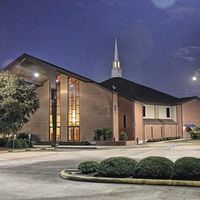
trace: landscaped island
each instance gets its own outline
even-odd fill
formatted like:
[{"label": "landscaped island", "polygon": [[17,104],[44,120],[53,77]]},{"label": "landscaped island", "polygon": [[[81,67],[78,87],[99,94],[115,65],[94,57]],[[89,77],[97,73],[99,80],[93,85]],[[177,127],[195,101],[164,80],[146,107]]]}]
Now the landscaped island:
[{"label": "landscaped island", "polygon": [[153,184],[176,185],[200,186],[200,159],[193,157],[183,157],[178,159],[174,162],[164,157],[151,156],[143,159],[138,162],[133,159],[125,157],[112,157],[104,160],[99,163],[95,161],[86,161],[79,164],[77,171],[65,171],[61,172],[61,177],[68,179],[74,180],[96,182],[109,182],[122,183]]}]

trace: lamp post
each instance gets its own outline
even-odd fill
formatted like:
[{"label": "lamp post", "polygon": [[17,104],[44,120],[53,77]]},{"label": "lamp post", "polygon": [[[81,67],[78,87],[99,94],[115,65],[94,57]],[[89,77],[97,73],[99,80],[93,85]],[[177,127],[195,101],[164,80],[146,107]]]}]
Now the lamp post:
[{"label": "lamp post", "polygon": [[198,69],[194,72],[194,74],[192,78],[193,81],[198,81],[196,80],[200,79],[200,68]]}]

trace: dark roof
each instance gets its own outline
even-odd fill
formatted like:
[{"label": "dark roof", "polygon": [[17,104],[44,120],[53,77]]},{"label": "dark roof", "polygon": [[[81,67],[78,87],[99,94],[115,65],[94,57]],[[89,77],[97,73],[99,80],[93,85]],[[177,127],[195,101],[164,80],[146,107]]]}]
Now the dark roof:
[{"label": "dark roof", "polygon": [[196,96],[190,96],[192,97],[188,97],[180,98],[179,101],[181,103],[183,103],[196,99],[200,100],[200,98]]},{"label": "dark roof", "polygon": [[153,89],[136,83],[125,79],[123,78],[116,77],[107,80],[101,83],[101,85],[109,89],[112,89],[117,92],[121,95],[130,99],[138,101],[145,103],[160,104],[172,105],[177,103],[179,99],[175,97],[164,93]]},{"label": "dark roof", "polygon": [[[153,89],[122,78],[117,78],[119,77],[109,79],[101,83],[99,83],[95,81],[75,73],[68,70],[62,68],[58,66],[45,61],[25,53],[19,57],[2,69],[5,70],[11,70],[17,63],[21,62],[25,59],[27,59],[35,62],[39,64],[44,63],[46,68],[47,67],[52,67],[61,72],[83,81],[93,83],[107,90],[111,91],[115,91],[119,93],[119,95],[120,95],[130,100],[134,100],[139,101],[144,103],[161,104],[170,105],[179,104],[195,99],[200,99],[196,96],[192,97],[178,98]],[[113,86],[116,87],[114,90]]]}]

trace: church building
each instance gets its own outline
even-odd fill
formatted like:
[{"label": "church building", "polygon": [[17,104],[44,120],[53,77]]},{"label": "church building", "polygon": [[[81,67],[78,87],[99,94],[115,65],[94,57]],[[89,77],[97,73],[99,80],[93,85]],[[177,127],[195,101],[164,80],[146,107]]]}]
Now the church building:
[{"label": "church building", "polygon": [[40,108],[31,117],[29,122],[24,125],[23,131],[29,132],[38,136],[42,142],[50,142],[57,139],[62,142],[66,142],[71,141],[75,142],[86,141],[94,141],[94,130],[102,128],[111,128],[113,132],[113,137],[115,141],[119,141],[119,134],[122,132],[127,132],[129,140],[138,140],[143,142],[153,138],[170,137],[180,136],[181,137],[189,137],[183,127],[188,124],[193,124],[200,127],[200,99],[197,97],[178,98],[128,80],[122,77],[122,69],[120,63],[117,40],[115,39],[114,59],[111,74],[111,78],[101,83],[95,81],[82,76],[40,59],[27,54],[23,54],[3,69],[9,70],[22,77],[35,88],[40,101]]}]

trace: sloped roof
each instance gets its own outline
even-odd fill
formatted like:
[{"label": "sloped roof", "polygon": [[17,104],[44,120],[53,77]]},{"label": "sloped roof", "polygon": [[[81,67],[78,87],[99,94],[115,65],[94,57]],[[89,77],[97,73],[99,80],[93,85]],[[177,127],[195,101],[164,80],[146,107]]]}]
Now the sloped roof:
[{"label": "sloped roof", "polygon": [[[30,61],[36,63],[45,67],[52,67],[56,69],[58,71],[78,79],[80,80],[98,85],[106,90],[109,90],[110,92],[115,91],[119,93],[119,95],[124,97],[130,100],[134,100],[139,101],[144,103],[170,105],[181,104],[188,101],[195,99],[199,99],[200,101],[199,97],[193,96],[194,97],[177,98],[173,96],[167,94],[153,89],[146,86],[141,85],[126,79],[117,77],[109,79],[101,83],[99,83],[95,81],[75,73],[48,62],[35,57],[25,53],[19,57],[2,69],[5,70],[11,70],[19,63],[25,64],[26,62]],[[23,68],[27,68],[26,66]]]},{"label": "sloped roof", "polygon": [[180,98],[179,101],[181,103],[183,103],[196,99],[200,100],[200,98],[196,96],[190,96],[192,97],[188,97]]},{"label": "sloped roof", "polygon": [[13,67],[17,66],[15,65],[21,62],[28,61],[34,62],[40,65],[43,64],[45,64],[46,69],[47,68],[49,67],[54,68],[59,71],[63,73],[78,79],[83,81],[86,82],[98,83],[90,79],[75,73],[60,67],[54,64],[50,63],[46,61],[33,56],[25,53],[23,54],[17,58],[12,62],[3,68],[3,70],[9,70],[13,69]]},{"label": "sloped roof", "polygon": [[175,97],[159,91],[136,83],[129,80],[122,78],[116,77],[107,80],[101,83],[101,85],[117,92],[121,95],[130,99],[138,101],[145,103],[160,104],[170,105],[175,104],[177,103],[179,99]]}]

